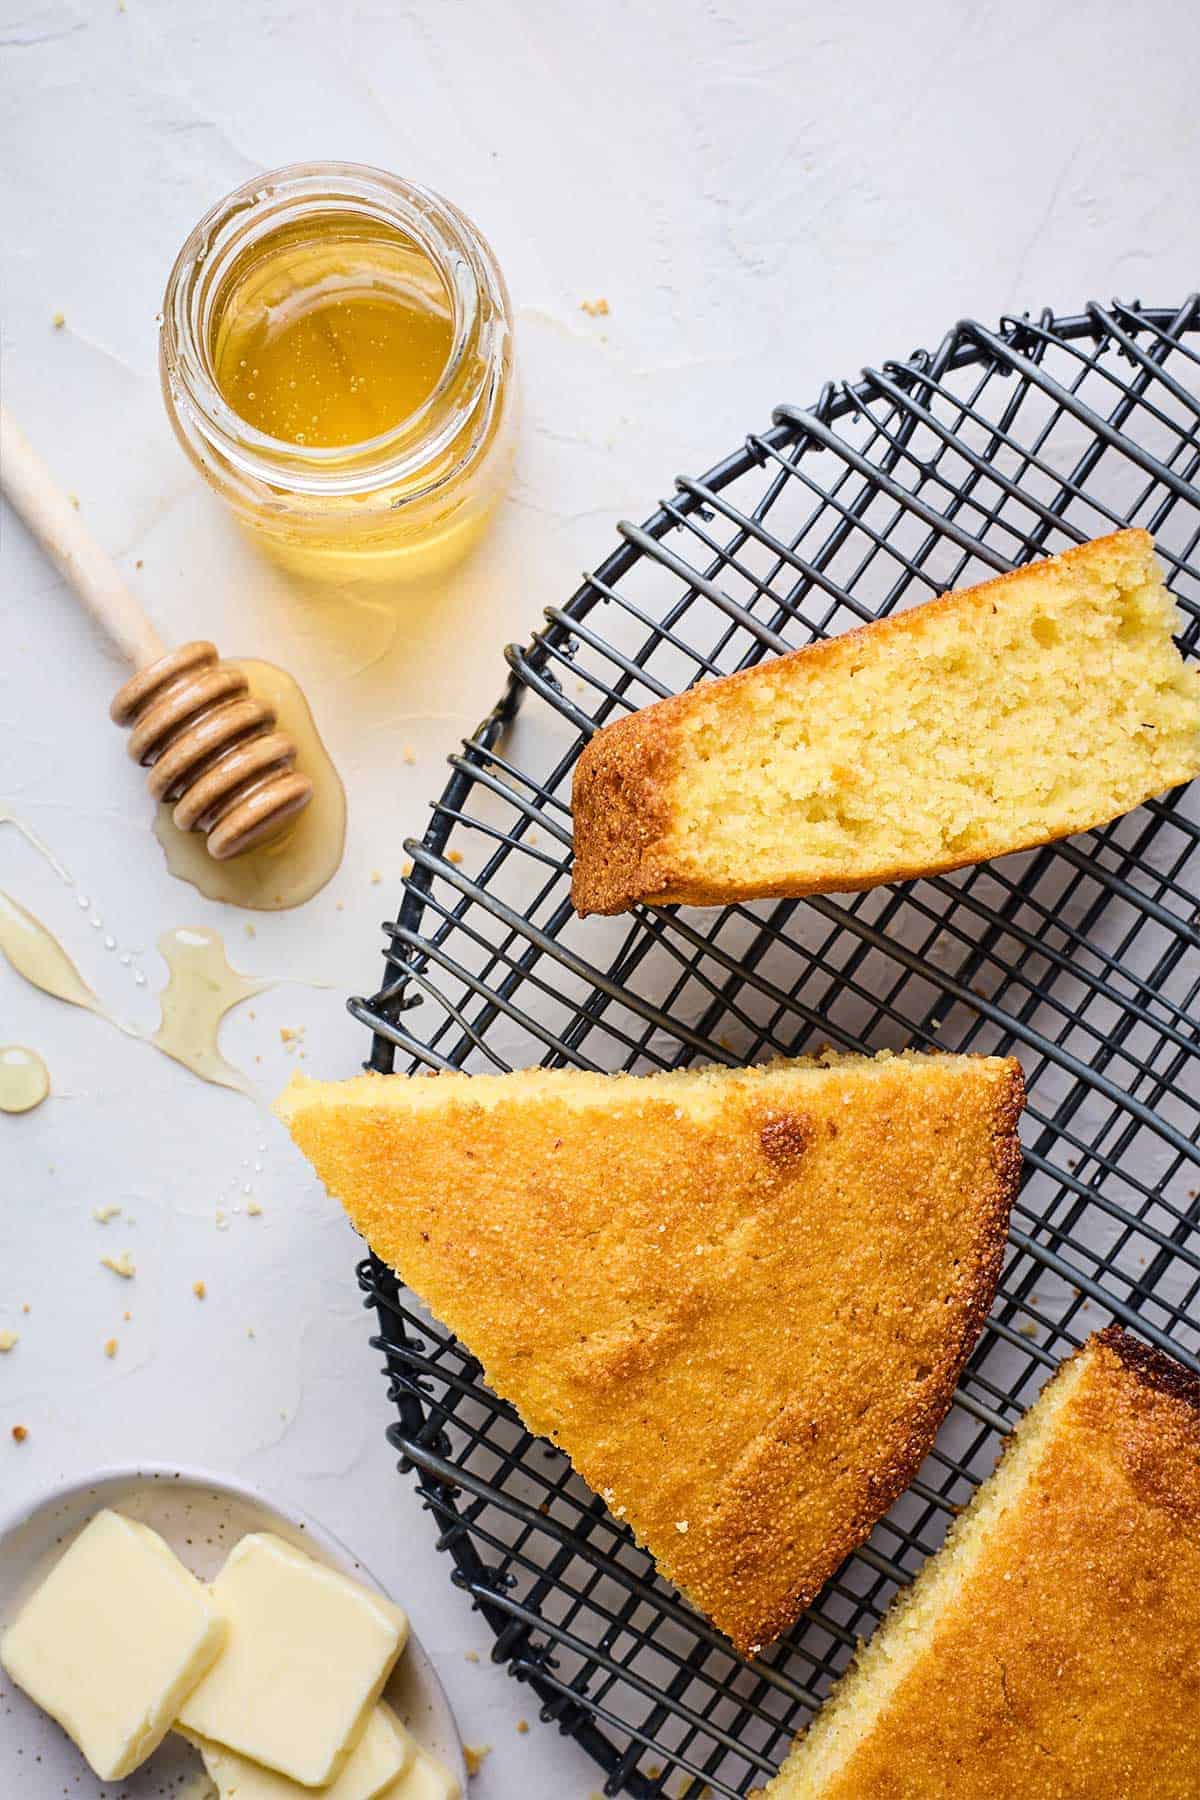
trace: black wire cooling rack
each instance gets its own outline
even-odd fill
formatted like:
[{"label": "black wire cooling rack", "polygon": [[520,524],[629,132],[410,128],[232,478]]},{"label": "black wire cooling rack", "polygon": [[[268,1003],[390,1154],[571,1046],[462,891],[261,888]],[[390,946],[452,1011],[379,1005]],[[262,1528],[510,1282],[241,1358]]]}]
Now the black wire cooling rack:
[{"label": "black wire cooling rack", "polygon": [[495,1633],[494,1658],[535,1691],[543,1711],[603,1765],[605,1794],[742,1795],[771,1771],[889,1600],[932,1550],[1052,1366],[1094,1328],[1114,1317],[1200,1370],[1200,1044],[1197,1037],[1199,828],[1182,790],[1090,835],[952,875],[844,897],[699,910],[640,908],[626,919],[577,921],[569,904],[571,772],[584,741],[603,722],[666,694],[1132,522],[1153,531],[1183,616],[1183,652],[1194,656],[1200,631],[1200,349],[1197,299],[1177,309],[1093,305],[1076,317],[959,324],[938,348],[824,390],[811,410],[789,406],[700,480],[683,479],[642,528],[621,524],[619,546],[525,648],[510,650],[507,693],[459,755],[412,863],[379,994],[350,1007],[374,1032],[373,1068],[522,1067],[673,1068],[699,1057],[735,1063],[832,1044],[1018,1053],[1026,1070],[1025,1167],[1000,1294],[935,1447],[910,1489],[784,1640],[750,1665],[672,1592],[598,1498],[481,1383],[479,1366],[374,1259],[360,1267],[399,1416],[388,1436],[416,1475],[455,1575]]}]

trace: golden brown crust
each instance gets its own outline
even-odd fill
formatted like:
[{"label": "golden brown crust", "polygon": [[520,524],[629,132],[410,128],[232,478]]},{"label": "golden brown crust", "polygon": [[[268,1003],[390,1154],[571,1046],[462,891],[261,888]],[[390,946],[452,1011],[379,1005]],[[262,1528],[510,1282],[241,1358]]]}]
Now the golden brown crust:
[{"label": "golden brown crust", "polygon": [[473,1103],[467,1076],[421,1082],[436,1098],[417,1113],[380,1077],[358,1105],[339,1104],[339,1086],[302,1090],[284,1109],[296,1140],[371,1244],[479,1357],[494,1388],[515,1404],[531,1429],[554,1439],[690,1598],[746,1652],[783,1631],[911,1479],[929,1448],[994,1294],[1020,1162],[1015,1130],[1024,1092],[1018,1064],[996,1058],[898,1058],[706,1073],[695,1091],[670,1078],[609,1077],[594,1102],[571,1104],[571,1076],[559,1076],[524,1100],[521,1076],[486,1106]]},{"label": "golden brown crust", "polygon": [[673,874],[663,849],[670,818],[667,801],[677,755],[677,740],[672,729],[675,708],[687,695],[678,695],[629,715],[600,730],[585,747],[574,772],[572,798],[575,861],[572,880],[572,901],[578,914],[621,912],[641,898],[668,888]]},{"label": "golden brown crust", "polygon": [[1154,1346],[1147,1344],[1116,1324],[1112,1324],[1095,1335],[1094,1342],[1105,1347],[1118,1357],[1129,1373],[1146,1386],[1179,1400],[1194,1411],[1200,1426],[1200,1377]]},{"label": "golden brown crust", "polygon": [[[709,705],[716,690],[729,697],[785,674],[798,684],[819,670],[853,660],[857,647],[922,634],[942,613],[994,607],[1007,588],[1043,566],[1057,570],[1079,564],[1090,569],[1105,558],[1149,558],[1154,554],[1151,534],[1131,527],[1067,551],[1052,559],[1003,574],[970,589],[945,594],[906,610],[669,697],[603,727],[584,748],[575,771],[572,796],[575,850],[571,901],[580,915],[621,913],[637,903],[707,906],[768,897],[793,898],[832,892],[853,892],[877,885],[951,872],[979,860],[979,851],[948,853],[934,861],[916,864],[899,861],[857,879],[853,872],[836,870],[817,878],[739,880],[734,890],[724,880],[705,880],[673,862],[671,850],[671,783],[679,758],[679,724],[699,705]],[[1054,839],[1037,833],[1005,845],[1006,852],[1027,849]],[[1061,836],[1081,828],[1073,823]]]},{"label": "golden brown crust", "polygon": [[[880,1712],[831,1772],[811,1780],[800,1751],[767,1791],[781,1800],[989,1800],[1001,1792],[1038,1800],[1196,1800],[1200,1793],[1200,1379],[1115,1325],[1096,1335],[1064,1367],[1078,1377],[1012,1500],[992,1514],[978,1553],[932,1621],[922,1617],[920,1649]],[[903,1632],[920,1600],[921,1583],[879,1630],[903,1654]],[[865,1697],[851,1672],[830,1705],[834,1718]],[[1013,1472],[1020,1432],[991,1480],[1002,1485]]]}]

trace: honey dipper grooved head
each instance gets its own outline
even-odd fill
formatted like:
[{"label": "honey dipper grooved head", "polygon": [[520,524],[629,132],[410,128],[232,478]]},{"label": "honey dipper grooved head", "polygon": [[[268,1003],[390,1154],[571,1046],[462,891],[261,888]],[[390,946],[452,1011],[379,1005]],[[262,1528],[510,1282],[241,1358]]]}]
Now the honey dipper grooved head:
[{"label": "honey dipper grooved head", "polygon": [[275,729],[275,713],[251,695],[246,677],[236,665],[221,662],[212,643],[197,641],[181,646],[134,675],[116,694],[109,712],[116,723],[130,727],[129,754],[151,772],[147,783],[154,798],[172,804],[174,821],[183,829],[204,832],[209,853],[222,861],[277,835],[310,801],[312,782],[294,767],[296,751],[289,738]]}]

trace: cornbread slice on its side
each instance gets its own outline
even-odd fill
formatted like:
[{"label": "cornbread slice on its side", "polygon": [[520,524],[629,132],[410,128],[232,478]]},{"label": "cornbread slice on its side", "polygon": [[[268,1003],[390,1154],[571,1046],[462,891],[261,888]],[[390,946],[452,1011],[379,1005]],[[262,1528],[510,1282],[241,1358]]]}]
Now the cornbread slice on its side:
[{"label": "cornbread slice on its side", "polygon": [[654,704],[602,729],[582,752],[574,778],[575,864],[571,897],[579,914],[621,912],[637,902],[713,905],[739,899],[852,890],[944,871],[1095,827],[1200,773],[1200,669],[1185,665],[1171,638],[1178,620],[1145,531],[1125,531]]},{"label": "cornbread slice on its side", "polygon": [[762,1796],[774,1800],[985,1800],[1018,1794],[1030,1800],[1195,1800],[1200,1794],[1200,1379],[1115,1326],[1108,1327],[1063,1366],[1016,1430],[996,1470],[952,1529],[946,1544],[894,1608]]},{"label": "cornbread slice on its side", "polygon": [[1024,1093],[1019,1065],[1009,1059],[906,1055],[785,1061],[763,1069],[709,1069],[640,1077],[537,1070],[507,1076],[365,1077],[328,1085],[296,1078],[276,1106],[300,1147],[373,1247],[480,1358],[492,1387],[516,1405],[531,1430],[552,1438],[681,1589],[745,1652],[781,1632],[908,1483],[929,1448],[993,1297],[1020,1160],[1015,1128]]}]

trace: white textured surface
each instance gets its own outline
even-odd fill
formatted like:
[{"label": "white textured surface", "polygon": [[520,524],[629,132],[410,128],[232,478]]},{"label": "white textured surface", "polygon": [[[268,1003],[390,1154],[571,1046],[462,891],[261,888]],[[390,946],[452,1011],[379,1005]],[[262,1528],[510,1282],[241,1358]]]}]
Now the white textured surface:
[{"label": "white textured surface", "polygon": [[[420,830],[445,752],[495,696],[502,650],[609,548],[617,515],[642,516],[678,467],[700,471],[783,398],[808,403],[825,377],[935,341],[955,317],[1112,296],[1173,303],[1195,282],[1198,15],[1185,0],[1155,0],[1134,19],[1115,6],[930,2],[564,7],[551,3],[282,4],[263,0],[0,0],[0,266],[4,396],[172,637],[202,633],[291,667],[307,692],[350,790],[350,840],[342,874],[309,908],[244,925],[168,877],[145,823],[146,801],[104,713],[119,672],[9,515],[0,519],[0,793],[68,863],[105,921],[99,930],[11,830],[0,828],[0,884],[55,925],[116,1011],[147,1024],[161,972],[153,942],[171,924],[214,925],[242,968],[331,984],[278,990],[230,1021],[224,1045],[273,1091],[289,1071],[278,1028],[306,1023],[310,1072],[348,1073],[366,1048],[341,999],[375,984],[379,920],[396,899],[403,835]],[[0,965],[0,1041],[33,1043],[51,1064],[55,1097],[25,1119],[0,1118],[0,1324],[21,1334],[0,1365],[0,1489],[7,1503],[100,1463],[142,1458],[213,1464],[313,1510],[394,1586],[439,1665],[468,1741],[494,1744],[474,1799],[584,1800],[601,1782],[589,1763],[545,1729],[515,1733],[529,1700],[486,1662],[487,1633],[458,1597],[382,1435],[390,1416],[351,1275],[358,1245],[269,1120],[104,1026],[38,995]],[[439,187],[473,214],[497,247],[517,308],[526,415],[516,488],[485,548],[443,593],[412,596],[395,625],[380,603],[299,596],[248,551],[177,451],[158,398],[154,316],[177,243],[212,199],[257,169],[321,155],[381,163]],[[145,951],[146,989],[101,946],[105,932]],[[123,1283],[97,1260],[128,1246],[138,1275]],[[105,1201],[126,1211],[102,1228],[91,1212]],[[591,319],[579,303],[602,295],[612,315]],[[247,1217],[243,1184],[264,1208]]]}]

